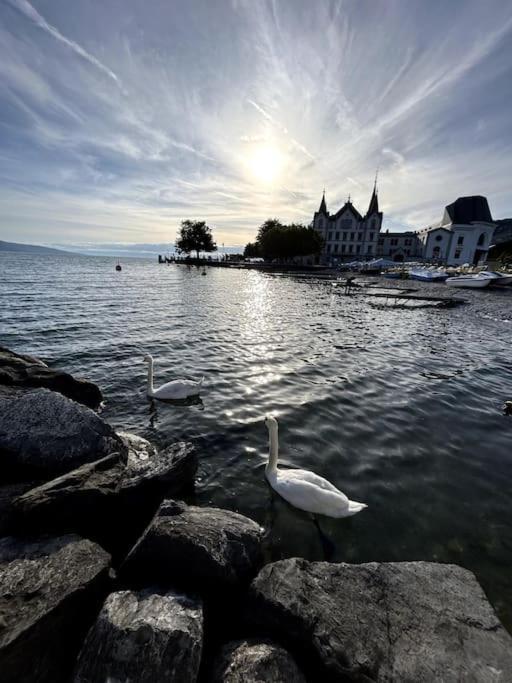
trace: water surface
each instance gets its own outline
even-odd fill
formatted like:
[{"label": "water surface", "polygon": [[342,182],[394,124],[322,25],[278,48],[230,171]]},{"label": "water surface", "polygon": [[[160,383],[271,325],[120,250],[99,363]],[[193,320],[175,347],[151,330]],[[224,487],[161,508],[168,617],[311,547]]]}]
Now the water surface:
[{"label": "water surface", "polygon": [[[100,385],[107,401],[103,414],[116,428],[129,430],[163,445],[178,439],[193,439],[200,449],[197,503],[236,509],[268,527],[266,551],[269,560],[299,555],[311,560],[324,559],[324,548],[308,516],[271,497],[263,476],[267,445],[263,416],[269,411],[279,418],[283,464],[311,469],[331,480],[354,500],[366,502],[369,508],[351,519],[321,521],[324,533],[335,544],[334,560],[351,562],[415,560],[451,561],[473,570],[508,628],[512,627],[512,418],[502,415],[503,400],[512,398],[512,291],[458,291],[469,303],[453,310],[399,310],[374,308],[365,296],[343,297],[324,281],[238,270],[209,269],[205,278],[199,269],[126,259],[121,273],[114,272],[115,259],[99,257],[37,257],[18,254],[0,255],[0,344],[41,357],[51,364],[89,378]],[[180,376],[206,379],[201,405],[150,405],[145,396],[146,369],[140,348],[155,356],[155,385]],[[420,290],[437,294],[453,294],[440,285],[414,283]]]}]

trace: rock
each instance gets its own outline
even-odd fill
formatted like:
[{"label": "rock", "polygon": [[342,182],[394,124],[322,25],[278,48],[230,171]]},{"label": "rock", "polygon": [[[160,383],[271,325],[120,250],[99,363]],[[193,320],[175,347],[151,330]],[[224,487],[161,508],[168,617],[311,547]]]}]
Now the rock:
[{"label": "rock", "polygon": [[72,668],[84,636],[99,608],[107,590],[110,557],[102,548],[90,541],[74,536],[64,536],[25,542],[12,537],[0,539],[0,678],[3,683],[27,683],[35,681],[53,683],[66,680]]},{"label": "rock", "polygon": [[472,573],[459,567],[425,562],[351,564],[310,563],[301,559],[288,559],[265,566],[251,585],[248,609],[248,619],[287,643],[292,651],[308,652],[317,667],[323,667],[325,680],[442,682],[447,683],[464,681],[481,682],[512,680],[512,639],[503,628]]},{"label": "rock", "polygon": [[39,359],[15,353],[4,347],[0,347],[0,384],[28,387],[35,387],[46,388],[58,392],[71,399],[92,408],[98,408],[103,399],[101,392],[98,386],[88,380],[76,378],[70,374],[62,371],[50,368]]},{"label": "rock", "polygon": [[146,457],[153,447],[147,442],[138,445],[144,447],[136,453],[133,440],[127,463],[117,454],[112,454],[94,463],[90,463],[30,490],[15,500],[13,504],[13,528],[18,533],[37,533],[42,531],[56,533],[76,532],[98,542],[116,555],[132,546],[150,521],[165,495],[176,495],[192,485],[197,467],[197,454],[191,443],[179,442],[150,457]]},{"label": "rock", "polygon": [[0,387],[0,459],[3,471],[22,478],[34,476],[45,478],[69,471],[83,464],[97,460],[113,452],[126,453],[126,446],[110,426],[91,410],[55,392],[44,389],[29,390]]},{"label": "rock", "polygon": [[123,591],[109,594],[96,622],[89,632],[79,657],[74,678],[74,683],[96,683],[100,681],[111,681],[145,683],[154,683],[168,681],[178,681],[182,683],[193,683],[197,680],[201,658],[203,631],[203,617],[201,601],[172,592],[156,593],[150,590],[139,592]]},{"label": "rock", "polygon": [[38,482],[18,482],[14,483],[9,483],[0,485],[0,537],[9,535],[13,520],[14,501],[20,496],[38,484]]},{"label": "rock", "polygon": [[165,585],[173,581],[185,586],[191,586],[197,591],[206,592],[222,586],[236,586],[250,580],[261,564],[261,542],[262,530],[257,523],[239,514],[226,510],[190,506],[167,499],[161,505],[154,519],[128,557],[122,569],[126,575],[136,580],[146,582],[161,582]]},{"label": "rock", "polygon": [[291,655],[283,648],[268,641],[254,640],[234,641],[224,646],[214,665],[212,683],[307,683]]},{"label": "rock", "polygon": [[147,460],[147,459],[156,455],[157,451],[156,447],[149,441],[137,435],[126,432],[117,432],[118,435],[122,440],[128,450],[128,460],[135,463]]}]

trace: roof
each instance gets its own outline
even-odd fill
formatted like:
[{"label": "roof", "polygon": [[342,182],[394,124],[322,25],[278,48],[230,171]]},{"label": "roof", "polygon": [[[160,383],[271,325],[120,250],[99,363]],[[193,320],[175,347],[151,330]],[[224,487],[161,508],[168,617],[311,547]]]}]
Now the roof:
[{"label": "roof", "polygon": [[443,218],[443,224],[449,223],[464,224],[475,222],[493,222],[491,214],[486,197],[480,196],[470,196],[466,197],[459,197],[456,201],[451,204],[446,206]]},{"label": "roof", "polygon": [[332,215],[332,219],[334,219],[338,217],[347,210],[351,211],[354,216],[356,217],[358,221],[362,221],[364,219],[361,215],[353,205],[350,201],[347,201],[338,211],[333,217]]}]

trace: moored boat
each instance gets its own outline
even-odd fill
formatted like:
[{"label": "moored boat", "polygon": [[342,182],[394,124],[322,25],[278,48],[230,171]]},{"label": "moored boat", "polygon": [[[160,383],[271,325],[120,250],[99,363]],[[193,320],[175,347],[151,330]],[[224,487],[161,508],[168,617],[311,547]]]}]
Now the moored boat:
[{"label": "moored boat", "polygon": [[454,287],[465,288],[481,288],[486,287],[492,282],[491,278],[486,277],[482,277],[481,274],[463,275],[453,277],[449,277],[446,281],[446,285]]},{"label": "moored boat", "polygon": [[412,279],[421,281],[432,282],[443,282],[448,278],[448,274],[444,270],[440,269],[420,268],[415,268],[410,270],[409,274]]},{"label": "moored boat", "polygon": [[504,286],[512,284],[512,274],[506,274],[494,271],[480,271],[479,276],[490,279],[490,285],[495,286]]}]

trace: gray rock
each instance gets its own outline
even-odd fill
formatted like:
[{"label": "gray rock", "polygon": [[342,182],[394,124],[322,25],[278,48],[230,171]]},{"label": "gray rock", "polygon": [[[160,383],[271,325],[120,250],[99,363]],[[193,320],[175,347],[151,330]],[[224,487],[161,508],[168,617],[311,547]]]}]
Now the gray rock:
[{"label": "gray rock", "polygon": [[472,573],[457,566],[423,562],[351,564],[310,563],[301,559],[288,559],[265,566],[251,585],[248,618],[278,636],[292,648],[309,653],[324,669],[330,680],[425,682],[504,682],[512,680],[512,639],[502,626]]},{"label": "gray rock", "polygon": [[56,533],[76,532],[98,542],[112,552],[117,554],[130,547],[144,530],[154,514],[164,495],[177,495],[192,485],[197,467],[197,454],[192,444],[181,442],[172,445],[160,452],[147,457],[153,448],[149,442],[140,445],[143,449],[136,452],[132,441],[127,463],[117,454],[113,454],[93,463],[88,464],[32,489],[17,498],[13,504],[13,528],[18,533],[36,533],[42,531]]},{"label": "gray rock", "polygon": [[215,662],[212,683],[305,683],[305,679],[291,655],[284,648],[268,641],[254,640],[243,640],[230,643],[223,647]]},{"label": "gray rock", "polygon": [[53,683],[67,679],[72,668],[84,636],[93,621],[107,590],[110,557],[100,546],[76,536],[67,536],[28,542],[10,537],[0,539],[0,678],[3,683],[27,683],[35,681]]},{"label": "gray rock", "polygon": [[121,591],[109,595],[96,622],[90,631],[80,654],[74,678],[75,683],[97,683],[101,681],[152,683],[178,681],[182,683],[192,683],[197,680],[201,658],[203,631],[203,618],[201,601],[172,592],[160,593],[146,590],[142,592]]},{"label": "gray rock", "polygon": [[116,432],[128,449],[128,461],[136,464],[142,461],[144,461],[156,455],[157,449],[151,442],[137,435],[126,432]]},{"label": "gray rock", "polygon": [[91,408],[97,408],[103,400],[101,392],[98,386],[88,380],[76,378],[70,374],[62,371],[50,368],[39,359],[16,353],[0,346],[0,384],[27,387],[35,387],[46,388],[60,393]]},{"label": "gray rock", "polygon": [[14,501],[20,496],[35,486],[40,482],[24,482],[6,483],[0,485],[0,537],[9,535],[13,522]]},{"label": "gray rock", "polygon": [[55,392],[44,389],[28,390],[0,387],[0,460],[3,470],[19,477],[39,476],[45,478],[71,470],[85,463],[97,460],[113,452],[126,453],[126,446],[110,426],[91,410]]},{"label": "gray rock", "polygon": [[128,557],[122,569],[126,575],[143,582],[163,582],[164,586],[174,581],[202,592],[224,586],[234,586],[249,581],[261,565],[261,542],[262,530],[257,523],[239,514],[227,510],[190,506],[166,499],[161,505],[154,519]]}]

